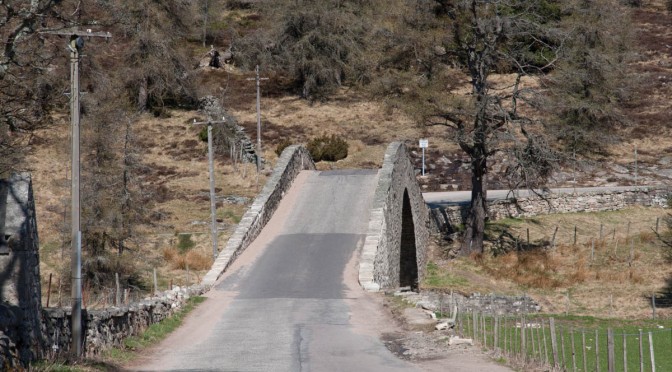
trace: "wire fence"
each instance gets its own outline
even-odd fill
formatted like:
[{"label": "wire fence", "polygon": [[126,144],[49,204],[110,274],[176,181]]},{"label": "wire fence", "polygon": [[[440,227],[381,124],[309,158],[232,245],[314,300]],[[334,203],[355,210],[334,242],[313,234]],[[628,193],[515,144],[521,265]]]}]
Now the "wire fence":
[{"label": "wire fence", "polygon": [[493,351],[496,357],[507,358],[512,364],[520,366],[524,369],[540,368],[544,370],[561,371],[668,371],[672,370],[672,329],[642,329],[626,328],[622,329],[577,327],[569,321],[557,321],[554,317],[496,315],[474,311],[462,313],[455,317],[456,322],[455,327],[457,334],[464,338],[470,338],[484,348]]}]

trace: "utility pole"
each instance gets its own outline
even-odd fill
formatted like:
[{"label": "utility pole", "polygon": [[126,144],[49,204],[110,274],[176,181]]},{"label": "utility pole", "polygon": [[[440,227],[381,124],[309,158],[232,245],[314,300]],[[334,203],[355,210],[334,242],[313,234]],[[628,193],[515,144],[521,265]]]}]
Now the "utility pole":
[{"label": "utility pole", "polygon": [[257,156],[257,174],[261,169],[261,158],[262,154],[261,139],[261,121],[260,98],[260,80],[267,80],[270,78],[260,78],[259,71],[259,65],[256,65],[255,72],[257,77],[245,79],[248,80],[256,80],[256,99],[257,121],[257,150],[256,148]]},{"label": "utility pole", "polygon": [[72,313],[71,317],[72,331],[72,339],[71,350],[76,359],[82,355],[82,302],[81,251],[80,206],[80,86],[79,65],[81,58],[81,51],[84,45],[84,37],[103,37],[108,39],[113,36],[108,32],[92,32],[91,30],[81,31],[76,30],[68,31],[44,31],[40,33],[69,36],[68,48],[70,52],[71,82],[70,99],[72,139],[71,192],[72,205],[71,236],[72,253],[71,260],[72,294]]},{"label": "utility pole", "polygon": [[208,14],[209,0],[204,0],[204,9],[203,28],[203,47],[207,46],[206,45],[207,30]]},{"label": "utility pole", "polygon": [[194,119],[193,125],[207,125],[208,150],[209,170],[210,199],[211,209],[211,234],[212,238],[213,260],[215,260],[217,256],[217,231],[216,210],[215,189],[214,170],[213,147],[212,124],[225,123],[227,119],[223,118],[221,121],[216,121],[198,122]]}]

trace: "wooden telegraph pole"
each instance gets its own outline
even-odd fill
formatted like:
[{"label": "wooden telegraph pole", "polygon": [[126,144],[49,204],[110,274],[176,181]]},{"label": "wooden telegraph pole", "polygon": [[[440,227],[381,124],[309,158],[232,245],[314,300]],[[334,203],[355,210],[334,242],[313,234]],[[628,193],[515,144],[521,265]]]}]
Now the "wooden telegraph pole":
[{"label": "wooden telegraph pole", "polygon": [[211,234],[212,238],[213,260],[216,259],[218,250],[217,247],[217,233],[216,208],[215,191],[214,170],[212,126],[214,124],[221,123],[225,123],[227,119],[224,118],[220,121],[196,122],[194,119],[193,125],[207,125],[208,150],[209,170],[210,197],[211,211]]},{"label": "wooden telegraph pole", "polygon": [[82,353],[82,289],[81,266],[81,241],[80,218],[80,86],[79,65],[81,58],[81,52],[84,45],[84,37],[102,37],[108,39],[113,36],[108,32],[98,32],[74,30],[60,30],[58,31],[41,31],[41,33],[69,36],[68,48],[70,52],[71,82],[70,98],[72,141],[71,192],[72,205],[71,238],[72,251],[71,262],[72,292],[72,313],[71,317],[72,331],[72,339],[71,350],[73,355],[78,358]]},{"label": "wooden telegraph pole", "polygon": [[257,65],[255,69],[256,77],[245,79],[248,80],[256,80],[256,99],[257,121],[257,147],[256,151],[257,153],[256,157],[257,163],[257,172],[258,174],[262,167],[261,160],[262,153],[261,140],[261,124],[260,101],[260,80],[267,80],[270,78],[260,78],[259,71],[259,65]]}]

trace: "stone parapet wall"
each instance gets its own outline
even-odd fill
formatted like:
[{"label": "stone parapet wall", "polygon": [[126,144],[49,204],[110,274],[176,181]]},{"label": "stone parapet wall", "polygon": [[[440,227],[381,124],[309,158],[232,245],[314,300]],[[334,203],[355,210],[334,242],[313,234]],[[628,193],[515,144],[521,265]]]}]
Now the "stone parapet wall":
[{"label": "stone parapet wall", "polygon": [[[84,335],[83,354],[88,357],[100,355],[103,351],[122,346],[125,338],[139,334],[151,325],[159,322],[173,315],[180,310],[189,298],[205,293],[209,288],[200,284],[185,288],[176,287],[172,290],[163,292],[159,295],[130,305],[99,310],[83,311],[82,315]],[[42,323],[41,330],[45,357],[52,359],[61,356],[66,356],[71,346],[71,308],[47,308],[42,310]]]},{"label": "stone parapet wall", "polygon": [[415,235],[415,245],[418,273],[418,279],[422,281],[427,261],[427,248],[429,236],[429,225],[428,212],[415,177],[415,170],[408,156],[406,146],[398,141],[389,145],[384,158],[383,165],[379,173],[378,183],[374,196],[366,239],[359,259],[359,282],[364,289],[370,291],[377,291],[383,288],[391,288],[399,286],[400,278],[400,263],[402,232],[402,213],[405,192],[407,191],[411,209]]},{"label": "stone parapet wall", "polygon": [[299,145],[294,145],[286,148],[281,155],[270,178],[262,191],[256,198],[239,223],[235,231],[228,241],[224,249],[220,252],[211,269],[203,278],[202,285],[213,285],[216,281],[230,265],[256,238],[271,218],[285,194],[291,186],[294,180],[302,170],[315,170],[315,165],[307,149]]},{"label": "stone parapet wall", "polygon": [[[506,218],[529,217],[546,214],[560,213],[594,212],[619,210],[634,205],[658,207],[667,207],[667,199],[672,193],[669,188],[634,188],[629,190],[609,191],[577,194],[565,193],[549,194],[541,196],[535,196],[490,202],[488,206],[490,219],[495,220]],[[453,227],[464,223],[469,209],[469,204],[456,206],[437,207],[430,209],[430,217],[436,230],[449,233],[454,231]]]}]

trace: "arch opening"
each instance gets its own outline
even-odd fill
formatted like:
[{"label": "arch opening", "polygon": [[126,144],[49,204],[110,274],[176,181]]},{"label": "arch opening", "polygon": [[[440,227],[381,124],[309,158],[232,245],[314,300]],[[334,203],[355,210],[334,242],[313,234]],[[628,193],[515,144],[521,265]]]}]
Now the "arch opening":
[{"label": "arch opening", "polygon": [[418,270],[416,250],[416,244],[415,229],[409,195],[407,189],[405,189],[403,198],[402,217],[401,242],[400,253],[400,260],[399,283],[400,287],[410,287],[413,289],[418,289]]}]

